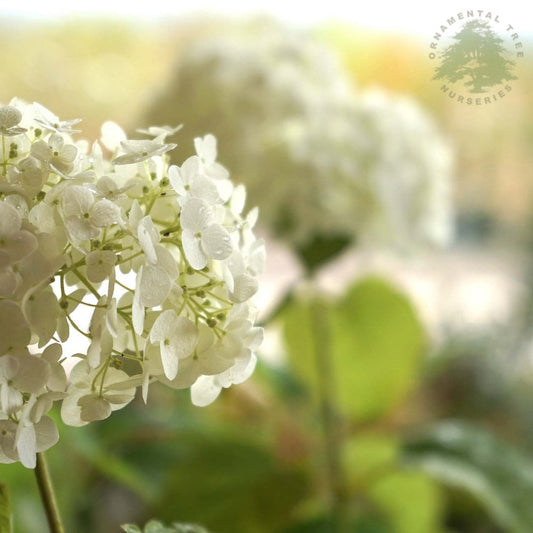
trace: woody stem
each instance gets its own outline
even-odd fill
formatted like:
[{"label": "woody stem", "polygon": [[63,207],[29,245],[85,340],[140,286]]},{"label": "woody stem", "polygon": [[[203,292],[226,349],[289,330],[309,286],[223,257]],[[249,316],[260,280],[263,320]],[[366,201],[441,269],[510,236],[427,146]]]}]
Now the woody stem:
[{"label": "woody stem", "polygon": [[320,301],[314,301],[311,310],[311,317],[314,333],[314,339],[315,361],[317,372],[319,391],[319,407],[324,439],[324,447],[329,488],[330,503],[335,533],[346,533],[348,527],[346,503],[346,489],[341,460],[342,437],[340,431],[335,405],[334,371],[329,336],[329,326],[324,308]]},{"label": "woody stem", "polygon": [[64,527],[63,527],[57,504],[54,490],[46,459],[43,452],[37,454],[37,460],[35,470],[35,474],[41,498],[48,522],[50,533],[65,533]]}]

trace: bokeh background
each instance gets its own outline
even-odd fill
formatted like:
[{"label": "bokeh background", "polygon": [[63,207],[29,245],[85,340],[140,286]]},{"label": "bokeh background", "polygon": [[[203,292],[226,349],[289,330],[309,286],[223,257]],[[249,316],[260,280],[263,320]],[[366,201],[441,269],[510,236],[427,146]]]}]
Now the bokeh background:
[{"label": "bokeh background", "polygon": [[[267,241],[268,263],[257,302],[267,335],[253,379],[224,393],[210,408],[192,408],[186,392],[155,390],[148,407],[139,400],[110,419],[84,428],[60,427],[61,441],[48,454],[68,532],[119,532],[119,524],[157,519],[202,523],[214,533],[454,533],[533,532],[533,153],[533,18],[525,5],[497,4],[492,9],[517,27],[526,55],[517,65],[511,91],[503,100],[482,106],[464,106],[442,93],[428,55],[432,35],[449,16],[468,8],[459,2],[430,7],[414,2],[392,7],[381,2],[348,10],[334,2],[321,8],[286,5],[215,7],[205,4],[202,10],[144,11],[131,5],[126,13],[111,3],[88,13],[74,7],[26,2],[19,7],[0,2],[0,102],[7,104],[13,96],[43,104],[63,119],[82,118],[83,138],[98,139],[101,123],[111,119],[130,132],[153,123],[185,124],[178,136],[177,163],[192,153],[192,136],[213,132],[219,136],[220,156],[236,180],[246,183],[247,147],[231,128],[242,121],[260,131],[270,116],[268,96],[253,104],[254,86],[242,90],[251,99],[228,103],[226,116],[209,113],[216,88],[210,75],[183,74],[183,65],[193,49],[215,36],[248,33],[250,50],[258,45],[253,33],[278,26],[312,41],[334,59],[357,106],[368,90],[385,92],[392,102],[405,97],[433,124],[452,155],[449,199],[453,212],[454,236],[442,246],[402,247],[378,240],[350,240],[326,230],[304,243],[284,238],[285,222],[257,229]],[[1,465],[0,479],[10,490],[17,533],[42,533],[44,520],[32,473],[17,465]],[[260,161],[262,181],[254,183],[256,200],[283,180],[296,180],[290,161],[267,157]],[[328,114],[323,121],[326,156],[328,147]],[[231,81],[238,86],[243,74],[237,68]],[[277,62],[271,57],[272,78],[276,80]],[[258,134],[254,149],[265,154]],[[396,174],[393,158],[389,172],[392,182]],[[335,189],[336,181],[326,179],[325,186]],[[274,134],[286,135],[287,123]]]}]

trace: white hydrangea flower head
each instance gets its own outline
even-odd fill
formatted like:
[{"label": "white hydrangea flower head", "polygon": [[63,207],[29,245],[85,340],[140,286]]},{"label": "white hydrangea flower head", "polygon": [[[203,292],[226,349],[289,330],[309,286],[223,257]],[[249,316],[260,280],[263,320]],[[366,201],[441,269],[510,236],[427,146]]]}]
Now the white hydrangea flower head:
[{"label": "white hydrangea flower head", "polygon": [[[311,37],[263,20],[243,27],[228,24],[210,39],[190,43],[182,49],[174,79],[158,98],[146,116],[155,121],[179,116],[193,132],[213,131],[217,136],[225,162],[246,186],[250,200],[261,208],[261,223],[283,239],[300,246],[317,235],[335,234],[362,241],[411,247],[422,244],[441,245],[448,241],[452,230],[450,187],[451,173],[451,150],[430,116],[414,101],[378,91],[359,91],[355,89],[331,52]],[[190,196],[199,197],[194,191],[195,184],[187,177],[189,163],[172,181],[176,190],[181,190],[187,182]],[[214,152],[210,142],[204,142],[198,152],[205,166]]]},{"label": "white hydrangea flower head", "polygon": [[[58,430],[47,412],[59,401],[64,423],[77,426],[104,419],[131,402],[139,387],[146,402],[150,385],[157,381],[173,388],[190,388],[192,402],[205,406],[219,394],[202,392],[204,378],[220,378],[208,389],[228,387],[244,376],[242,366],[253,361],[263,329],[254,326],[256,312],[251,300],[258,287],[257,277],[264,267],[264,245],[252,232],[256,209],[244,215],[242,187],[234,187],[227,169],[217,162],[216,138],[209,134],[194,139],[195,152],[179,166],[170,164],[168,152],[177,146],[164,140],[181,128],[152,126],[140,132],[149,139],[129,139],[118,125],[108,122],[103,125],[101,142],[90,143],[73,138],[78,120],[62,120],[39,104],[30,105],[14,98],[7,106],[0,106],[0,349],[0,462],[20,462],[29,468],[35,467],[36,454],[58,442]],[[62,353],[61,345],[74,330],[88,338],[87,353]],[[67,379],[62,363],[70,355],[79,359]],[[85,309],[86,322],[80,321],[79,311]]]},{"label": "white hydrangea flower head", "polygon": [[[431,118],[419,105],[409,99],[374,89],[344,101],[324,102],[322,111],[297,119],[291,118],[280,134],[292,156],[296,168],[302,171],[285,185],[284,195],[295,199],[284,209],[290,213],[290,224],[295,224],[295,235],[303,229],[312,234],[328,232],[355,237],[362,242],[409,247],[422,245],[445,246],[450,240],[452,231],[451,188],[451,150]],[[300,178],[300,194],[290,190]],[[274,202],[274,198],[266,191],[266,195]]]}]

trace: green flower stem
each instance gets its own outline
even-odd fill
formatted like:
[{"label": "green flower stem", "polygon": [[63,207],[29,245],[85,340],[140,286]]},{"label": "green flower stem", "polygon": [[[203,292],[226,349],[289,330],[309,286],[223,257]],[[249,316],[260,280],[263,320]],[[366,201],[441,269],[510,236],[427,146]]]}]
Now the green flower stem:
[{"label": "green flower stem", "polygon": [[334,523],[334,533],[348,533],[348,528],[346,486],[342,467],[341,454],[342,438],[335,409],[335,392],[334,371],[330,349],[329,329],[327,321],[327,313],[321,301],[317,298],[313,303],[311,308],[314,337],[315,361],[318,381],[320,414],[324,436],[324,444],[328,476],[331,510]]},{"label": "green flower stem", "polygon": [[0,483],[0,531],[7,533],[12,533],[12,519],[11,506],[10,502],[9,493],[6,486]]},{"label": "green flower stem", "polygon": [[41,497],[42,502],[45,510],[49,527],[50,533],[65,533],[61,520],[49,471],[46,459],[43,452],[37,454],[37,461],[35,470],[35,474]]},{"label": "green flower stem", "polygon": [[7,164],[8,160],[5,156],[6,151],[5,142],[5,137],[6,136],[2,135],[2,151],[4,158],[4,160],[2,164],[3,169],[2,174],[4,176],[6,176],[7,172]]},{"label": "green flower stem", "polygon": [[81,274],[76,268],[72,268],[71,272],[79,279],[82,283],[95,297],[98,301],[100,299],[100,295],[84,275]]}]

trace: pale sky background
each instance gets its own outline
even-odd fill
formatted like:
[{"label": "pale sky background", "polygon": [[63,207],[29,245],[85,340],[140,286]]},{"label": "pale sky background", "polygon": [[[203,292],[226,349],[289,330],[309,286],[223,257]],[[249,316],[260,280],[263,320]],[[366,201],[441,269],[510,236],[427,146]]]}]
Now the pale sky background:
[{"label": "pale sky background", "polygon": [[471,0],[450,0],[434,2],[411,0],[395,3],[376,0],[364,3],[344,0],[331,0],[310,2],[283,0],[255,1],[247,0],[213,0],[141,2],[116,2],[101,0],[77,1],[73,2],[33,0],[22,1],[0,0],[0,16],[20,16],[29,18],[54,20],[82,15],[106,15],[124,19],[145,20],[204,13],[234,16],[259,13],[272,15],[300,26],[311,26],[329,21],[342,21],[372,30],[402,31],[429,40],[441,23],[458,12],[470,9],[482,9],[498,15],[501,21],[512,24],[517,30],[525,35],[533,35],[533,3],[515,0],[502,1],[479,0],[473,4]]}]

